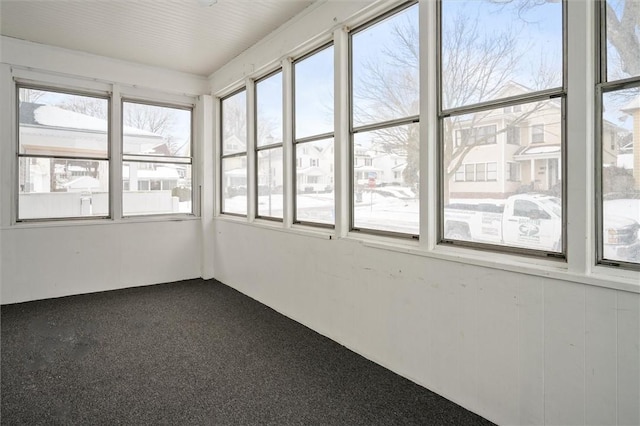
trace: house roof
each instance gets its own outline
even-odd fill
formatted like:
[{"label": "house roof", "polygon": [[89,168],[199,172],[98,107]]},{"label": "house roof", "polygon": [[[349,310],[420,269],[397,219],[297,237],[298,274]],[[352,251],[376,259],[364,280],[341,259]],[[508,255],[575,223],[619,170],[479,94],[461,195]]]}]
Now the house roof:
[{"label": "house roof", "polygon": [[[72,130],[81,130],[91,132],[106,132],[108,128],[108,121],[104,119],[61,108],[56,106],[38,103],[26,102],[20,102],[19,113],[19,123],[23,125],[30,125]],[[145,130],[139,129],[129,126],[124,126],[124,131],[126,135],[141,136],[157,138],[162,138],[162,136]]]}]

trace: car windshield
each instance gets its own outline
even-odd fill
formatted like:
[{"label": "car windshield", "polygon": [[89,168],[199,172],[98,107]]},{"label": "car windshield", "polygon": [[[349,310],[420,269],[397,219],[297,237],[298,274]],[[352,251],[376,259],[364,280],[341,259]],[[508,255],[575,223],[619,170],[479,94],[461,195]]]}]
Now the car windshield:
[{"label": "car windshield", "polygon": [[541,204],[547,208],[549,210],[555,215],[559,217],[561,217],[561,203],[559,198],[555,197],[549,197],[551,198],[542,199],[540,200]]}]

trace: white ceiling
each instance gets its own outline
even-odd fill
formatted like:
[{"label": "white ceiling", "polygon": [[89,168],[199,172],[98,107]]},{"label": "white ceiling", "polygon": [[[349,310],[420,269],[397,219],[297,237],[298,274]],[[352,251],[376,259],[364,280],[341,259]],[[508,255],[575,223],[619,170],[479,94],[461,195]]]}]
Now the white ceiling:
[{"label": "white ceiling", "polygon": [[0,0],[0,33],[6,36],[185,72],[205,76],[209,75],[313,3],[316,0],[221,0],[209,7],[200,5],[203,0]]}]

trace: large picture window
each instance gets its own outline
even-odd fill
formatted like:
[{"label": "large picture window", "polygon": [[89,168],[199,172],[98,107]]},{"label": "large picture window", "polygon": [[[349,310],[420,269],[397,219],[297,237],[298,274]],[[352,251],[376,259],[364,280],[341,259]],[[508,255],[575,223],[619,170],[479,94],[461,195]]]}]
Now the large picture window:
[{"label": "large picture window", "polygon": [[221,213],[247,216],[247,109],[246,90],[243,89],[221,100],[221,160],[220,187]]},{"label": "large picture window", "polygon": [[417,238],[419,231],[419,152],[420,148],[419,119],[419,91],[418,4],[409,4],[350,32],[351,110],[352,229],[357,231],[400,234]]},{"label": "large picture window", "polygon": [[640,1],[607,0],[600,2],[601,28],[600,70],[597,90],[599,102],[599,146],[600,178],[597,183],[600,195],[598,202],[598,261],[608,265],[638,268],[640,264],[640,243],[638,239],[640,224]]},{"label": "large picture window", "polygon": [[564,2],[539,2],[521,8],[522,2],[501,2],[466,0],[442,0],[438,3],[440,15],[440,31],[439,81],[441,90],[439,120],[441,138],[439,145],[441,198],[440,215],[440,241],[445,243],[478,246],[500,250],[523,251],[544,256],[564,257],[564,129],[563,116],[566,94],[563,82],[564,30],[563,26]]},{"label": "large picture window", "polygon": [[109,97],[75,93],[69,93],[36,87],[18,86],[18,205],[17,220],[104,217],[110,216],[109,187]]},{"label": "large picture window", "polygon": [[294,222],[309,224],[333,226],[335,221],[334,170],[334,116],[333,112],[334,70],[334,50],[332,44],[295,61],[293,65],[294,91],[294,149],[296,161],[295,174],[295,213]]},{"label": "large picture window", "polygon": [[278,71],[257,81],[255,85],[256,97],[255,111],[256,123],[255,129],[256,135],[257,199],[256,208],[256,217],[281,220],[283,215],[283,92],[282,71]]},{"label": "large picture window", "polygon": [[123,101],[122,107],[123,123],[122,133],[123,149],[122,179],[123,195],[122,202],[123,216],[132,216],[158,214],[193,214],[192,196],[192,109],[128,101]]}]

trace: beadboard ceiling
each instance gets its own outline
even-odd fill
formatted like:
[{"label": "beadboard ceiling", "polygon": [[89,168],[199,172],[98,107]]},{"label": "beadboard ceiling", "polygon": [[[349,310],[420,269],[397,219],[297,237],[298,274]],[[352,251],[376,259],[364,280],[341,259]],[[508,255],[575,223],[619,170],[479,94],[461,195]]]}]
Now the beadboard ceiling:
[{"label": "beadboard ceiling", "polygon": [[206,6],[207,0],[0,0],[0,33],[6,36],[179,71],[205,76],[209,75],[313,3],[316,0],[219,0],[213,6]]}]

